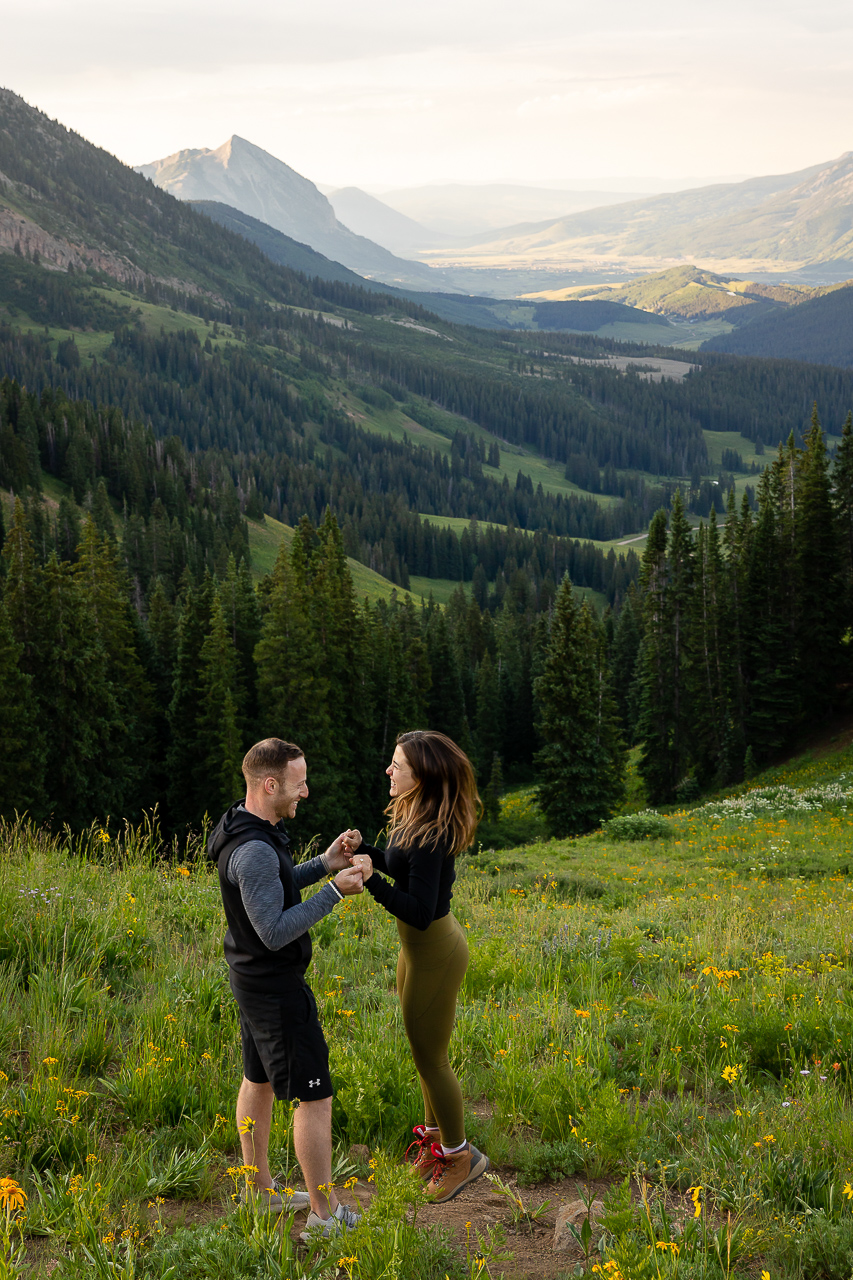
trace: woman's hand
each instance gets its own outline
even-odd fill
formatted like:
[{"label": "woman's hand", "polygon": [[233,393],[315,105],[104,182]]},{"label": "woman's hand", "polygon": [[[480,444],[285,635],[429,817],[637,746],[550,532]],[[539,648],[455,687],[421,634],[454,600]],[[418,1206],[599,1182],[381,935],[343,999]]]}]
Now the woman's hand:
[{"label": "woman's hand", "polygon": [[348,830],[340,834],[330,845],[323,855],[328,871],[333,872],[352,865],[352,854],[363,841],[359,830]]},{"label": "woman's hand", "polygon": [[360,854],[353,858],[353,867],[361,872],[364,883],[370,878],[373,873],[373,868],[372,859],[367,854]]}]

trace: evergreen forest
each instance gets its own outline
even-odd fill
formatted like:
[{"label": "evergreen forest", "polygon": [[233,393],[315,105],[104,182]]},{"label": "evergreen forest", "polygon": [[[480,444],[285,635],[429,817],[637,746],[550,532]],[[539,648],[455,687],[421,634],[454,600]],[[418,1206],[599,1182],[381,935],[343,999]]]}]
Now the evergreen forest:
[{"label": "evergreen forest", "polygon": [[[593,828],[622,802],[627,748],[637,746],[648,801],[664,805],[745,777],[844,703],[853,633],[853,372],[828,366],[618,343],[579,333],[523,333],[451,324],[408,296],[296,273],[4,91],[0,96],[0,201],[20,231],[0,257],[0,675],[7,711],[0,729],[0,812],[26,811],[61,828],[135,821],[155,807],[167,829],[180,832],[215,816],[240,790],[239,762],[250,742],[269,733],[294,739],[307,751],[311,797],[297,825],[303,839],[353,821],[373,833],[383,826],[384,769],[397,732],[421,724],[444,730],[469,750],[491,810],[503,780],[536,781],[551,830],[560,836]],[[359,564],[379,576],[383,590],[363,599],[352,578]],[[662,356],[681,361],[683,376],[652,380],[649,363]],[[252,545],[282,527],[275,556],[261,566]]]}]

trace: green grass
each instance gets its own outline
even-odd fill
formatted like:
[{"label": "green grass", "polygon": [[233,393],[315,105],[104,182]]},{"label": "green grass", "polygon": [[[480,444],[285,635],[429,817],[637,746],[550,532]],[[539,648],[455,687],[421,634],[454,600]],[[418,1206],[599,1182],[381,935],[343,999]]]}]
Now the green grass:
[{"label": "green grass", "polygon": [[[547,840],[530,787],[506,794],[501,821],[521,823],[527,843],[499,853],[486,846],[460,860],[453,908],[466,930],[471,953],[451,1048],[468,1107],[467,1132],[507,1180],[562,1179],[560,1199],[575,1197],[574,1179],[608,1192],[609,1224],[599,1275],[747,1280],[765,1270],[776,1280],[847,1280],[853,1243],[853,1214],[844,1188],[853,1178],[853,901],[853,751],[829,748],[779,766],[731,793],[657,818],[652,840],[605,832],[570,840]],[[198,1280],[265,1274],[318,1274],[342,1253],[307,1256],[261,1217],[233,1208],[228,1194],[241,1180],[232,1112],[240,1073],[238,1028],[221,953],[223,924],[217,879],[197,837],[165,858],[155,830],[92,831],[73,841],[17,823],[0,831],[0,1175],[20,1182],[29,1197],[19,1220],[35,1274],[161,1277],[170,1261]],[[513,1262],[528,1191],[510,1201],[477,1193],[470,1200],[470,1254],[405,1215],[418,1190],[398,1162],[421,1103],[393,986],[398,937],[393,919],[367,896],[348,900],[316,926],[311,980],[330,1047],[339,1185],[352,1169],[371,1212],[347,1245],[357,1279],[545,1275],[544,1253],[522,1268]],[[275,1167],[295,1182],[289,1107],[276,1107],[271,1146]],[[347,1155],[352,1143],[366,1143],[376,1161],[372,1184]],[[405,1223],[405,1269],[392,1270],[391,1251]],[[496,1263],[496,1221],[504,1227],[508,1261]],[[486,1260],[480,1269],[472,1252],[479,1231]]]}]

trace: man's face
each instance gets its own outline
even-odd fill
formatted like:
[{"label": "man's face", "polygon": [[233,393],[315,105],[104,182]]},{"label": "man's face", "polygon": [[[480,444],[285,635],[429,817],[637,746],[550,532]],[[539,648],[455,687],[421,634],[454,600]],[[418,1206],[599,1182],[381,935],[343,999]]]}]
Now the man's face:
[{"label": "man's face", "polygon": [[[279,818],[295,818],[299,801],[308,797],[307,776],[307,765],[304,756],[289,761],[282,775],[277,779],[272,778],[267,780],[267,790],[272,799]],[[274,784],[274,790],[270,789],[270,783]]]}]

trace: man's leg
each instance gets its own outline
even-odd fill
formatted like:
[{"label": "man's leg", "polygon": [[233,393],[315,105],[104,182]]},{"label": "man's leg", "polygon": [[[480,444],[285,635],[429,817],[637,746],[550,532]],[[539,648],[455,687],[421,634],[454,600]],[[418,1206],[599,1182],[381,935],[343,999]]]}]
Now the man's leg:
[{"label": "man's leg", "polygon": [[[274,1185],[268,1162],[268,1154],[274,1093],[270,1083],[259,1084],[251,1082],[244,1077],[238,1095],[236,1113],[237,1125],[240,1136],[244,1165],[255,1166],[258,1171],[254,1176],[254,1185],[262,1191]],[[254,1122],[245,1133],[243,1130],[249,1118]]]},{"label": "man's leg", "polygon": [[295,1154],[299,1162],[310,1198],[312,1211],[325,1221],[339,1205],[333,1190],[328,1196],[318,1189],[322,1186],[328,1186],[332,1180],[331,1168],[332,1152],[331,1127],[332,1099],[330,1097],[313,1101],[301,1101],[294,1111],[293,1132]]}]

